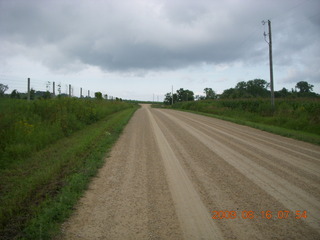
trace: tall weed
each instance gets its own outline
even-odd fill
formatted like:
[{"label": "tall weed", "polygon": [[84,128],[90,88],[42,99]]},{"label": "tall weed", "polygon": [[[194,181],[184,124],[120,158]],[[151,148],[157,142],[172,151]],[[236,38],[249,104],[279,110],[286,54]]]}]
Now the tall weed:
[{"label": "tall weed", "polygon": [[273,110],[269,99],[231,99],[209,100],[177,103],[172,108],[196,111],[206,113],[235,118],[243,120],[271,125],[289,129],[307,132],[320,135],[320,99],[303,99],[276,99],[276,106]]},{"label": "tall weed", "polygon": [[132,104],[121,102],[115,102],[101,101],[94,99],[83,99],[65,98],[45,100],[37,100],[29,102],[24,100],[12,99],[6,99],[2,98],[0,101],[0,167],[5,167],[32,154],[32,152],[37,151],[41,149],[63,137],[69,136],[73,133],[83,128],[87,125],[94,123],[111,114],[124,109],[132,107]]}]

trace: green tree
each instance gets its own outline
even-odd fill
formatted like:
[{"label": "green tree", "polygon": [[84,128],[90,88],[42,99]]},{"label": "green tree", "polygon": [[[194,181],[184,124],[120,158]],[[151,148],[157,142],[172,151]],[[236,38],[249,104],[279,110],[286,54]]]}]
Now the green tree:
[{"label": "green tree", "polygon": [[297,83],[295,87],[298,88],[300,93],[308,93],[312,92],[314,86],[305,81],[301,81]]},{"label": "green tree", "polygon": [[[172,94],[170,93],[166,93],[165,95],[164,104],[169,105],[172,103]],[[177,95],[175,92],[173,95],[173,103],[176,103],[177,101]]]},{"label": "green tree", "polygon": [[11,98],[21,99],[20,98],[20,93],[15,89],[11,92],[10,97]]},{"label": "green tree", "polygon": [[4,94],[9,88],[7,85],[1,84],[0,85],[0,96],[4,96]]},{"label": "green tree", "polygon": [[211,88],[205,88],[204,91],[205,95],[205,99],[215,99],[217,97],[215,91]]},{"label": "green tree", "polygon": [[194,92],[190,90],[186,90],[187,92],[187,100],[190,101],[194,101]]},{"label": "green tree", "polygon": [[244,81],[240,81],[242,82],[238,82],[235,88],[239,90],[244,90],[244,92],[247,88],[247,83]]},{"label": "green tree", "polygon": [[48,91],[47,91],[43,94],[43,98],[46,99],[51,99],[51,93]]},{"label": "green tree", "polygon": [[100,100],[104,99],[102,97],[102,93],[100,92],[95,92],[95,98],[99,100]]},{"label": "green tree", "polygon": [[207,98],[204,96],[200,95],[196,95],[195,98],[195,100],[198,100],[196,101],[200,100],[204,100]]},{"label": "green tree", "polygon": [[225,99],[226,98],[232,98],[232,99],[237,97],[237,89],[233,88],[229,88],[229,89],[224,90],[220,97],[221,98]]},{"label": "green tree", "polygon": [[33,100],[35,99],[35,93],[36,93],[34,89],[31,89],[30,92],[30,99]]},{"label": "green tree", "polygon": [[235,86],[236,91],[232,94],[238,98],[242,98],[259,97],[264,97],[268,96],[268,92],[267,87],[268,89],[269,85],[265,80],[261,79],[253,79],[255,80],[250,80],[246,82],[242,81],[237,83],[236,88]]},{"label": "green tree", "polygon": [[183,90],[185,89],[181,88],[175,92],[177,92],[177,94],[178,102],[189,101],[194,101],[194,95],[193,91],[187,90]]},{"label": "green tree", "polygon": [[238,82],[236,86],[234,91],[232,91],[232,98],[245,98],[250,97],[250,96],[247,91],[247,82],[243,81],[239,82]]},{"label": "green tree", "polygon": [[268,89],[269,85],[265,80],[261,79],[255,79],[247,82],[246,87],[247,94],[248,94],[254,97],[264,97],[268,96],[268,92],[267,87]]},{"label": "green tree", "polygon": [[240,98],[244,98],[261,97],[265,97],[269,96],[269,92],[268,89],[269,85],[266,80],[260,79],[253,79],[255,80],[250,80],[246,82],[244,81],[238,82],[235,88],[226,89],[220,96],[220,98],[233,98],[231,99]]},{"label": "green tree", "polygon": [[275,97],[285,98],[286,97],[290,96],[291,94],[287,89],[283,87],[281,90],[275,92]]}]

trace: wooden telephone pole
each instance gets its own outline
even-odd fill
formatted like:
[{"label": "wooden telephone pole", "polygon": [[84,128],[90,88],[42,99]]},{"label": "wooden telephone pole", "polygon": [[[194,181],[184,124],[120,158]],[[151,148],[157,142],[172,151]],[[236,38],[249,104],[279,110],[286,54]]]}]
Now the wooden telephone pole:
[{"label": "wooden telephone pole", "polygon": [[[270,81],[271,99],[271,104],[273,109],[275,104],[274,101],[274,92],[273,75],[273,66],[272,49],[272,39],[271,26],[271,22],[272,21],[268,20],[268,33],[269,34],[264,33],[264,37],[266,38],[267,34],[269,37],[269,41],[266,40],[269,46],[269,56],[270,74]],[[262,21],[263,25],[267,22],[263,21]]]},{"label": "wooden telephone pole", "polygon": [[172,86],[172,97],[171,102],[172,100],[171,105],[173,105],[173,84]]},{"label": "wooden telephone pole", "polygon": [[28,78],[27,91],[27,100],[30,101],[30,94],[31,96],[30,91],[30,78]]}]

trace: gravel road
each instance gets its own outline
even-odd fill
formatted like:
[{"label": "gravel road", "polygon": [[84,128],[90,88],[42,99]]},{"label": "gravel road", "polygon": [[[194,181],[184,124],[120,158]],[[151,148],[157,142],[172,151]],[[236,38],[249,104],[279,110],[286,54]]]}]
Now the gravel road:
[{"label": "gravel road", "polygon": [[320,147],[306,143],[282,137],[247,127],[216,119],[184,112],[160,109],[151,109],[149,105],[143,105],[132,118],[107,159],[105,164],[78,204],[73,215],[62,227],[63,239],[230,239],[320,239]]}]

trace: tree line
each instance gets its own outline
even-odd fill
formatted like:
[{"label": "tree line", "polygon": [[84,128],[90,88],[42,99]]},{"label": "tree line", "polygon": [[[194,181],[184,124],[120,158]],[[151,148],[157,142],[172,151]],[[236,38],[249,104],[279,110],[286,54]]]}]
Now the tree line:
[{"label": "tree line", "polygon": [[[217,99],[228,99],[251,98],[265,98],[270,97],[269,83],[262,79],[254,79],[246,82],[244,81],[238,82],[235,87],[224,90],[222,94],[218,94],[211,88],[205,88],[203,92],[205,95],[197,95],[195,96],[193,91],[186,89],[181,88],[172,95],[172,93],[166,93],[164,101],[165,104],[171,104],[173,99],[173,103],[179,102],[200,100]],[[295,85],[295,89],[291,89],[291,91],[285,88],[274,92],[275,98],[284,98],[307,97],[320,97],[320,95],[313,92],[313,88],[314,86],[305,81],[300,81]]]}]

